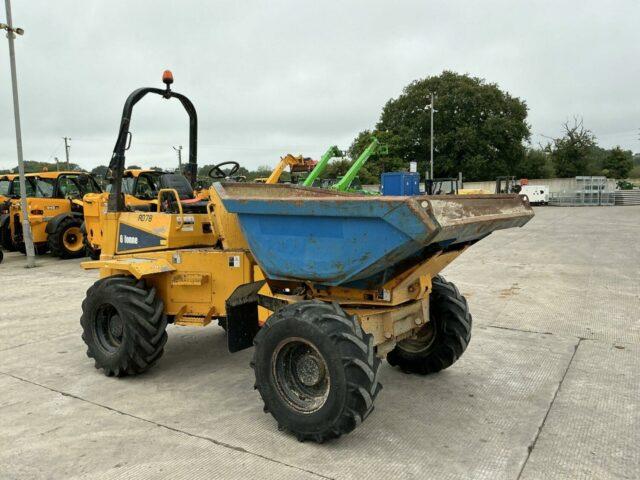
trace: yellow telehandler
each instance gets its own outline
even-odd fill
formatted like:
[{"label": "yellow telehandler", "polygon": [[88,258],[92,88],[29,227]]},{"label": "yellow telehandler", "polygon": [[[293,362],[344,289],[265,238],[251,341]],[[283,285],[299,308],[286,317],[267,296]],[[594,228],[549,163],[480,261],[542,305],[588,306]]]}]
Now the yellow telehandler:
[{"label": "yellow telehandler", "polygon": [[[52,254],[64,258],[76,258],[84,256],[83,237],[81,227],[83,220],[83,196],[89,193],[99,193],[101,189],[93,177],[85,172],[70,171],[30,173],[26,175],[27,205],[36,254],[43,254],[50,250]],[[19,184],[14,185],[16,199],[9,201],[7,214],[1,220],[2,243],[25,253],[25,248],[22,230],[22,213],[17,196],[19,196]]]}]

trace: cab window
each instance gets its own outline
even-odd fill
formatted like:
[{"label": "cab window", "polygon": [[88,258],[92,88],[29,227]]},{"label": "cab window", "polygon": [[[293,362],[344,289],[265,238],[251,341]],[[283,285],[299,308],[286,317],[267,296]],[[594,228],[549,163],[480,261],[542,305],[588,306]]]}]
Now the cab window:
[{"label": "cab window", "polygon": [[5,178],[6,179],[0,179],[0,195],[4,196],[8,196],[10,192],[9,192],[11,184],[11,181]]},{"label": "cab window", "polygon": [[142,199],[152,199],[157,196],[158,188],[158,180],[157,176],[153,176],[148,174],[139,175],[136,187],[135,196]]},{"label": "cab window", "polygon": [[57,196],[63,198],[79,198],[88,193],[99,193],[100,189],[92,178],[87,175],[65,175],[58,178],[58,192]]},{"label": "cab window", "polygon": [[[55,180],[48,178],[34,178],[27,186],[27,196],[34,196],[37,198],[52,198],[54,192]],[[29,192],[29,186],[31,185],[35,191],[35,195]]]},{"label": "cab window", "polygon": [[[25,179],[26,183],[26,193],[27,197],[35,197],[36,188],[35,179],[32,177],[28,177]],[[20,182],[16,180],[14,183],[13,188],[14,196],[18,197],[21,195]]]},{"label": "cab window", "polygon": [[[122,179],[122,192],[126,194],[130,194],[133,195],[134,191],[133,193],[135,182],[135,178],[133,177],[127,177]],[[113,186],[111,183],[109,186],[109,192],[110,192]]]},{"label": "cab window", "polygon": [[59,196],[63,198],[76,198],[81,196],[80,188],[76,183],[74,178],[65,176],[59,178],[58,182]]}]

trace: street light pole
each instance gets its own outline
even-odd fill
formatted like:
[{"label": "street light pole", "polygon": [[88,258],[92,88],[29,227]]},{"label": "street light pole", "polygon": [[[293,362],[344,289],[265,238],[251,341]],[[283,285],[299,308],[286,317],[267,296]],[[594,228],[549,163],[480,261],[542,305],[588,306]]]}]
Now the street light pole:
[{"label": "street light pole", "polygon": [[66,164],[67,171],[70,171],[69,151],[71,147],[69,144],[71,138],[67,137],[63,137],[65,145]]},{"label": "street light pole", "polygon": [[175,146],[171,147],[177,152],[178,156],[179,169],[178,170],[181,175],[182,173],[182,165],[181,156],[182,148],[184,148],[180,145],[177,149]]},{"label": "street light pole", "polygon": [[16,139],[17,147],[18,163],[22,218],[22,228],[23,238],[27,259],[27,268],[35,267],[35,252],[29,218],[27,204],[26,181],[24,168],[19,105],[14,42],[15,34],[23,35],[24,31],[20,28],[13,28],[10,0],[5,0],[7,24],[0,24],[0,30],[6,29],[9,46],[9,51],[12,85]]},{"label": "street light pole", "polygon": [[435,111],[434,107],[435,101],[435,96],[432,92],[430,95],[431,101],[429,106],[430,112],[430,179],[434,179],[434,115]]}]

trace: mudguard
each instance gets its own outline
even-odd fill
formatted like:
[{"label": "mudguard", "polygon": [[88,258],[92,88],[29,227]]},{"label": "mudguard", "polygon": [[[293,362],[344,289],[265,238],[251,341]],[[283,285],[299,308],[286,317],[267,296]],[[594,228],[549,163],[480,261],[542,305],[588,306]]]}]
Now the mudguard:
[{"label": "mudguard", "polygon": [[55,232],[62,221],[67,218],[77,218],[83,221],[83,215],[78,212],[66,212],[58,215],[54,217],[50,220],[47,223],[45,231],[47,234],[51,234]]}]

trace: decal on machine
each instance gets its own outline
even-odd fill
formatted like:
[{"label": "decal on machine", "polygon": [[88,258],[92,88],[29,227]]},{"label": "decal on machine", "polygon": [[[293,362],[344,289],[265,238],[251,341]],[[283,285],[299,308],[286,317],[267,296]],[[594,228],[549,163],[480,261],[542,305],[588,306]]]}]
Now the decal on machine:
[{"label": "decal on machine", "polygon": [[195,217],[191,216],[184,216],[182,219],[182,225],[181,230],[186,232],[190,232],[194,231]]},{"label": "decal on machine", "polygon": [[137,249],[157,247],[163,244],[164,238],[160,236],[144,231],[126,224],[120,224],[118,243],[118,251],[123,251]]},{"label": "decal on machine", "polygon": [[228,263],[229,267],[234,268],[239,268],[240,266],[240,257],[239,255],[236,255],[228,257]]}]

